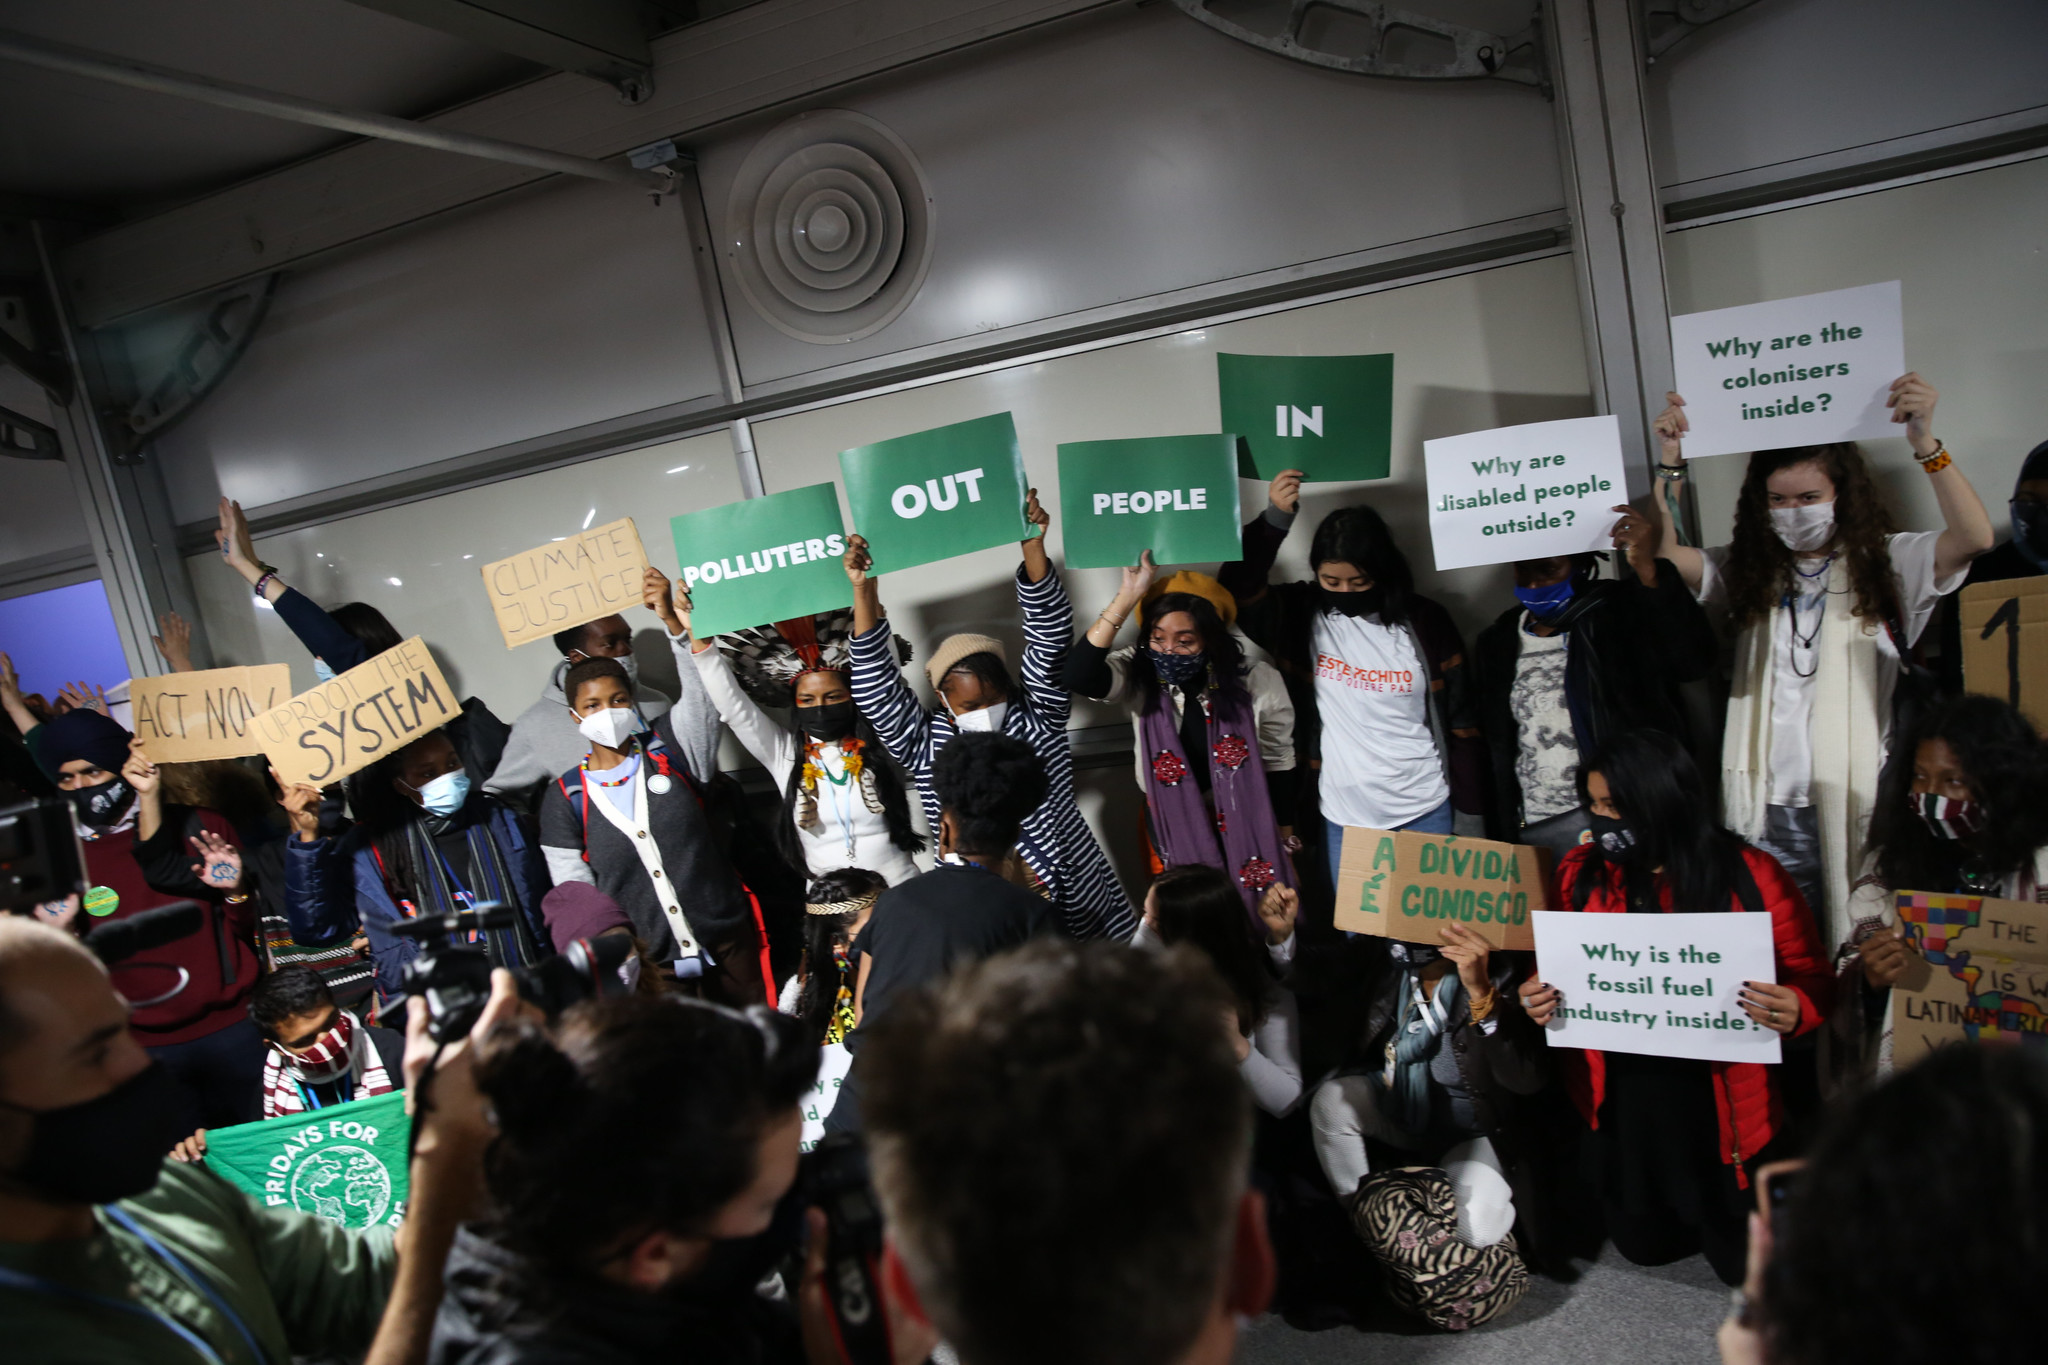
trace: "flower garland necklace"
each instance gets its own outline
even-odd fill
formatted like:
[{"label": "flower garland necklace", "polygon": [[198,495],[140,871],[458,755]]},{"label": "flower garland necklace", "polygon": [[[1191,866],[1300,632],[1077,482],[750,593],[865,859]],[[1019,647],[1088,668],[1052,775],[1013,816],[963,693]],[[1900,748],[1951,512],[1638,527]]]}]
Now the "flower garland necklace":
[{"label": "flower garland necklace", "polygon": [[[821,827],[818,806],[821,777],[830,787],[849,788],[859,792],[862,802],[871,813],[883,815],[884,809],[873,773],[864,759],[865,742],[858,737],[850,736],[837,742],[842,764],[842,773],[835,776],[823,752],[828,742],[805,740],[799,775],[799,792],[794,817],[800,829],[817,829]],[[853,834],[850,817],[852,810],[840,811],[840,822],[844,827],[851,853]]]}]

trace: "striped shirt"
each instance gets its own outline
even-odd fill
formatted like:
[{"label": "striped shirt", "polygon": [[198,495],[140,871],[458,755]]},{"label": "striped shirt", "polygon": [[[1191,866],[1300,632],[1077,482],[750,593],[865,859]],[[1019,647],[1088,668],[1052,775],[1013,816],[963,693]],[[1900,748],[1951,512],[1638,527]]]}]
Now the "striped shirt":
[{"label": "striped shirt", "polygon": [[[1019,570],[1016,585],[1027,641],[1019,672],[1023,695],[1010,697],[1002,732],[1029,743],[1046,767],[1049,795],[1023,823],[1018,852],[1047,889],[1069,935],[1078,939],[1105,937],[1126,941],[1135,930],[1138,917],[1081,813],[1074,796],[1072,760],[1066,731],[1072,701],[1060,683],[1063,658],[1072,638],[1072,606],[1056,570],[1034,585]],[[958,731],[945,705],[923,707],[902,675],[887,619],[851,639],[852,689],[860,712],[872,725],[890,754],[916,781],[929,827],[938,830],[941,810],[929,781],[936,756]]]}]

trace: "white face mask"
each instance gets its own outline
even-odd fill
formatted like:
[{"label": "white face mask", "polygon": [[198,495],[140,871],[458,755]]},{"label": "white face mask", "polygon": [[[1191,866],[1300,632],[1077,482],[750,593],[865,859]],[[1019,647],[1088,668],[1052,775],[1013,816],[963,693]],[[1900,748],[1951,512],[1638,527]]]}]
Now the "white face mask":
[{"label": "white face mask", "polygon": [[583,717],[578,722],[578,730],[589,742],[613,749],[619,749],[643,728],[641,719],[635,710],[622,707],[610,707]]},{"label": "white face mask", "polygon": [[1008,702],[997,702],[987,707],[964,713],[956,713],[954,719],[957,729],[962,732],[1001,733],[1008,706]]},{"label": "white face mask", "polygon": [[1828,502],[1790,507],[1769,509],[1774,531],[1791,550],[1802,553],[1818,551],[1832,539],[1834,531],[1834,502]]}]

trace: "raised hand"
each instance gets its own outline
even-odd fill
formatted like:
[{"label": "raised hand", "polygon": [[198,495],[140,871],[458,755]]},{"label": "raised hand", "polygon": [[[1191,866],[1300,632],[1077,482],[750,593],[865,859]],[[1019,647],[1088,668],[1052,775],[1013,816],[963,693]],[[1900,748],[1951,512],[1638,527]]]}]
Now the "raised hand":
[{"label": "raised hand", "polygon": [[1916,451],[1924,456],[1936,448],[1938,443],[1931,433],[1931,420],[1939,395],[1934,387],[1915,372],[1910,372],[1892,381],[1886,402],[1892,410],[1891,422],[1906,424],[1908,438]]},{"label": "raised hand", "polygon": [[158,792],[161,780],[160,770],[144,751],[143,742],[140,738],[133,738],[129,746],[130,753],[121,770],[121,777],[142,797],[146,798]]},{"label": "raised hand", "polygon": [[260,563],[256,555],[245,514],[238,503],[223,496],[218,505],[218,525],[214,532],[215,543],[230,566],[253,584],[261,575]]},{"label": "raised hand", "polygon": [[1274,508],[1284,514],[1293,515],[1299,510],[1303,472],[1298,470],[1284,470],[1273,478],[1269,486],[1269,501]]},{"label": "raised hand", "polygon": [[1446,922],[1441,931],[1443,956],[1455,965],[1468,996],[1473,999],[1481,999],[1493,993],[1493,988],[1489,972],[1490,946],[1481,935],[1457,922]]},{"label": "raised hand", "polygon": [[199,834],[191,837],[189,843],[202,861],[192,865],[192,871],[202,884],[210,889],[228,893],[240,889],[243,874],[242,855],[236,847],[218,834],[204,830]]},{"label": "raised hand", "polygon": [[[658,569],[650,564],[643,573],[643,603],[660,618],[670,637],[680,635],[686,627],[686,618],[678,617],[672,601],[670,580]],[[682,581],[678,579],[675,587],[680,590]]]},{"label": "raised hand", "polygon": [[685,580],[678,578],[673,582],[671,600],[671,611],[681,631],[688,631],[691,624],[693,609],[693,599]]},{"label": "raised hand", "polygon": [[1140,601],[1156,579],[1157,573],[1152,551],[1148,549],[1143,551],[1138,565],[1121,569],[1120,587],[1117,596],[1119,601],[1129,605]]},{"label": "raised hand", "polygon": [[842,562],[850,582],[857,587],[869,581],[873,561],[868,544],[862,536],[855,534],[846,537],[847,548],[842,558]]},{"label": "raised hand", "polygon": [[152,640],[172,672],[193,671],[190,649],[191,625],[177,612],[171,611],[159,615],[158,622],[161,634],[151,636]]},{"label": "raised hand", "polygon": [[282,791],[281,804],[295,833],[301,842],[310,843],[318,840],[322,795],[318,787],[303,782],[286,785],[273,767],[270,772]]},{"label": "raised hand", "polygon": [[1269,943],[1278,947],[1294,935],[1299,909],[1299,895],[1295,889],[1276,883],[1264,892],[1257,907],[1259,917],[1266,930]]},{"label": "raised hand", "polygon": [[81,680],[60,686],[53,712],[59,716],[73,710],[95,710],[104,715],[109,714],[103,687],[96,687]]},{"label": "raised hand", "polygon": [[1024,518],[1030,529],[1027,533],[1024,543],[1028,545],[1032,541],[1042,540],[1050,524],[1050,513],[1041,505],[1037,488],[1032,488],[1028,490],[1024,511]]},{"label": "raised hand", "polygon": [[1659,440],[1662,463],[1673,466],[1683,464],[1682,437],[1689,432],[1689,422],[1684,412],[1685,400],[1677,392],[1667,392],[1667,407],[1653,420],[1653,430]]},{"label": "raised hand", "polygon": [[1611,508],[1619,517],[1612,531],[1614,548],[1624,552],[1629,566],[1646,586],[1654,586],[1656,579],[1655,563],[1661,538],[1661,527],[1627,503]]}]

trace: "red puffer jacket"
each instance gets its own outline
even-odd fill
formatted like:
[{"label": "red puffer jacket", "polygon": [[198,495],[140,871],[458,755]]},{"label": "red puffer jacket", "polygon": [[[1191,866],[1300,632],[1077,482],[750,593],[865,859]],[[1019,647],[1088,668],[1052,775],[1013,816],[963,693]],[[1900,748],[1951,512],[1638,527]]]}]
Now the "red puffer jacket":
[{"label": "red puffer jacket", "polygon": [[[1834,978],[1806,903],[1791,879],[1771,856],[1753,847],[1745,847],[1744,856],[1772,922],[1778,984],[1789,986],[1800,996],[1800,1019],[1795,1035],[1817,1028],[1824,1016],[1823,1002],[1832,1002]],[[1720,1127],[1720,1145],[1724,1162],[1736,1166],[1739,1184],[1748,1186],[1741,1162],[1761,1151],[1776,1133],[1782,1120],[1781,1101],[1771,1067],[1763,1063],[1710,1063]],[[1590,1127],[1598,1128],[1598,1112],[1605,1095],[1605,1053],[1588,1049],[1560,1049],[1558,1060],[1568,1092]],[[1621,871],[1609,863],[1604,884],[1593,888],[1583,909],[1593,913],[1626,913],[1626,898]],[[1573,849],[1557,866],[1558,894],[1552,903],[1562,910],[1573,905],[1574,888],[1587,863],[1589,848]],[[1731,896],[1730,911],[1743,912],[1739,897]],[[1660,893],[1664,910],[1670,911],[1669,889]]]}]

